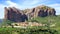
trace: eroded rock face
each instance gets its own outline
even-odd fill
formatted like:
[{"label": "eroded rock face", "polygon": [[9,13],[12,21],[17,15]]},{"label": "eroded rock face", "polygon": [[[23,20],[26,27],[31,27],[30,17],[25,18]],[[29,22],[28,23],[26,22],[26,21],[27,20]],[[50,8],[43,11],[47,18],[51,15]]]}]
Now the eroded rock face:
[{"label": "eroded rock face", "polygon": [[43,6],[39,6],[31,9],[30,8],[29,13],[26,9],[26,14],[28,14],[32,17],[39,17],[37,16],[42,17],[51,16],[49,15],[55,16],[56,14],[54,13],[56,13],[55,9],[47,6],[41,5]]},{"label": "eroded rock face", "polygon": [[5,7],[5,19],[6,19],[16,22],[24,22],[26,20],[37,17],[40,16],[38,17],[42,17],[51,16],[49,15],[55,16],[56,14],[55,15],[56,12],[54,8],[51,8],[47,6],[42,5],[44,6],[40,6],[30,9],[20,10],[14,7],[7,7],[9,8]]},{"label": "eroded rock face", "polygon": [[26,15],[22,13],[22,11],[17,9],[14,7],[10,8],[12,7],[6,8],[5,6],[5,19],[10,20],[16,22],[25,22],[23,21],[27,20],[27,16]]}]

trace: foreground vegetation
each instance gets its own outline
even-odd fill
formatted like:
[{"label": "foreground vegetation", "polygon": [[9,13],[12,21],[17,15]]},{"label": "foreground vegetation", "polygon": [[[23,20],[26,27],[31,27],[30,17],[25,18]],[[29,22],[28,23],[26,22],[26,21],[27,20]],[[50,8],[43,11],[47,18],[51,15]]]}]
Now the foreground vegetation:
[{"label": "foreground vegetation", "polygon": [[[34,18],[28,21],[29,22],[35,22],[44,24],[48,24],[45,26],[32,26],[34,27],[29,26],[26,28],[16,28],[8,27],[4,27],[4,29],[1,25],[0,32],[0,34],[60,34],[60,16],[49,16],[45,17],[40,17]],[[2,24],[2,25],[6,25],[4,26],[8,25],[6,24],[11,25],[12,22],[11,21],[7,21]]]},{"label": "foreground vegetation", "polygon": [[54,30],[42,29],[34,27],[35,28],[25,28],[27,29],[21,28],[0,28],[0,34],[58,34],[58,31]]}]

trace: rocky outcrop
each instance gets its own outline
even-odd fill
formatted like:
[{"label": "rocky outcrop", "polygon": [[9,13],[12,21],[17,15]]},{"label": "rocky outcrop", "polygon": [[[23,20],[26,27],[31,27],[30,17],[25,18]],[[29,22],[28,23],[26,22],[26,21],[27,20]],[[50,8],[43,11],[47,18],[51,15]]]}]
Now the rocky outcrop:
[{"label": "rocky outcrop", "polygon": [[10,20],[16,22],[25,22],[23,21],[27,20],[27,16],[25,14],[24,15],[22,11],[17,9],[14,7],[10,8],[12,7],[7,8],[6,6],[5,8],[5,18],[6,20]]},{"label": "rocky outcrop", "polygon": [[24,22],[26,20],[37,17],[40,16],[38,17],[42,17],[51,16],[49,15],[55,16],[56,11],[55,10],[55,9],[47,6],[41,5],[43,6],[39,6],[31,9],[20,10],[14,7],[7,7],[9,8],[5,7],[5,19],[6,19],[16,22]]},{"label": "rocky outcrop", "polygon": [[56,11],[55,10],[55,9],[47,6],[41,5],[43,6],[40,6],[33,8],[29,10],[30,9],[26,10],[28,9],[25,10],[27,15],[29,15],[29,17],[38,17],[36,16],[42,17],[51,16],[49,15],[55,16]]}]

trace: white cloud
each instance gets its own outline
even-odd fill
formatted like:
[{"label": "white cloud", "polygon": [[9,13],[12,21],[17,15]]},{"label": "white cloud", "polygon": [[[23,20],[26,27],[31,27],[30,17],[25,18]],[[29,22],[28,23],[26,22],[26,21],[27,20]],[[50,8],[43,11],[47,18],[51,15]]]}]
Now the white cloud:
[{"label": "white cloud", "polygon": [[25,0],[22,5],[15,3],[9,0],[5,2],[7,5],[7,7],[15,7],[21,9],[29,8],[34,7],[30,5],[33,5],[39,2],[39,0]]},{"label": "white cloud", "polygon": [[18,4],[18,3],[13,2],[9,0],[5,2],[7,5],[6,7],[15,7],[21,9],[25,9],[26,7],[26,6]]},{"label": "white cloud", "polygon": [[[25,9],[25,8],[32,8],[37,6],[43,4],[43,2],[45,2],[46,0],[43,1],[43,0],[24,0],[24,2],[22,2],[22,5],[19,4],[11,1],[10,0],[6,1],[7,7],[16,7],[20,9]],[[41,3],[41,4],[38,4],[38,3]],[[36,5],[37,4],[37,5]]]},{"label": "white cloud", "polygon": [[0,5],[0,19],[4,18],[4,9],[5,5],[1,4]]},{"label": "white cloud", "polygon": [[11,1],[6,1],[7,6],[10,7],[19,7],[19,5],[18,4]]}]

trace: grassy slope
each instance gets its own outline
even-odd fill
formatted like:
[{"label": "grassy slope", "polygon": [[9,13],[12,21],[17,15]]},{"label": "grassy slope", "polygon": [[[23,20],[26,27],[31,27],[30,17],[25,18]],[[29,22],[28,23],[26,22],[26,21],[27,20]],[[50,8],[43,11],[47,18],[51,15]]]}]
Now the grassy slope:
[{"label": "grassy slope", "polygon": [[[48,16],[46,17],[38,17],[31,20],[30,21],[36,20],[37,22],[47,24],[51,19],[51,22],[49,23],[55,24],[55,23],[57,24],[53,27],[50,28],[56,30],[60,32],[60,16]],[[24,33],[29,34],[27,33],[28,32],[31,30],[31,29],[35,30],[34,29],[34,28],[33,28],[29,29],[25,29],[27,30],[23,29],[11,28],[0,28],[0,33],[2,34],[3,31],[3,34],[7,33],[8,34],[8,33],[11,34],[11,33],[9,32],[14,32],[12,34],[16,33],[16,34],[19,33],[24,32],[23,30],[27,31],[27,32],[26,32]],[[39,29],[39,27],[37,28],[35,27],[35,29],[38,29]],[[37,33],[39,32],[34,32]],[[42,33],[41,31],[40,33]],[[19,31],[21,32],[18,32]]]},{"label": "grassy slope", "polygon": [[[38,17],[31,20],[30,21],[34,20],[40,23],[42,23],[47,24],[48,22],[53,24],[57,24],[53,27],[55,28],[53,29],[60,30],[60,15],[56,16],[52,16],[42,17]],[[50,21],[52,22],[49,22]]]}]

